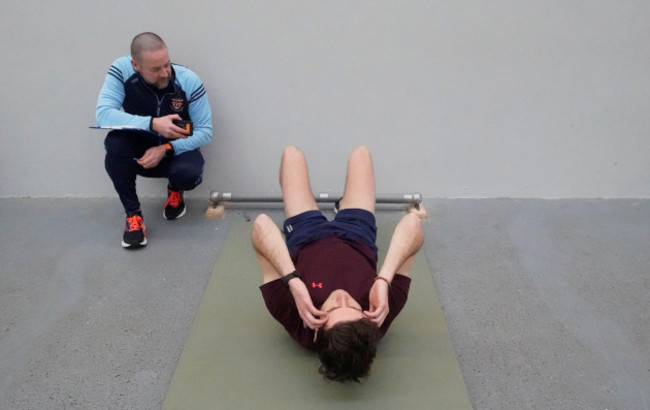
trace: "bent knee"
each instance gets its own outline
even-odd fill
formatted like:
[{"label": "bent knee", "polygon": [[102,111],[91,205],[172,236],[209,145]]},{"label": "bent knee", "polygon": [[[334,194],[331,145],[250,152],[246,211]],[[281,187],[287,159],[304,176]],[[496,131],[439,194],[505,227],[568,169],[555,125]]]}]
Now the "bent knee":
[{"label": "bent knee", "polygon": [[370,150],[367,146],[363,145],[357,145],[352,151],[349,155],[355,155],[360,156],[358,155],[366,156],[370,156]]},{"label": "bent knee", "polygon": [[104,144],[105,150],[108,155],[123,156],[131,157],[135,151],[134,145],[133,141],[130,141],[122,136],[121,134],[117,134],[109,133],[105,139]]},{"label": "bent knee", "polygon": [[298,159],[300,160],[304,159],[304,155],[303,153],[300,149],[293,145],[288,146],[284,148],[282,156],[283,160],[294,160]]},{"label": "bent knee", "polygon": [[414,213],[409,213],[404,216],[404,217],[407,221],[415,227],[421,229],[422,223],[422,221],[420,217]]},{"label": "bent knee", "polygon": [[263,213],[258,215],[255,219],[253,223],[253,230],[257,230],[264,226],[268,225],[269,223],[273,223],[273,222],[270,217],[266,214]]},{"label": "bent knee", "polygon": [[407,213],[402,219],[407,225],[407,226],[415,232],[420,233],[422,232],[422,221],[420,217],[414,213]]},{"label": "bent knee", "polygon": [[170,175],[168,179],[169,179],[171,185],[176,189],[187,191],[191,190],[195,188],[202,183],[202,174],[200,173],[190,172],[192,173],[178,174]]},{"label": "bent knee", "polygon": [[350,158],[352,161],[365,160],[370,160],[371,156],[370,151],[368,147],[363,145],[359,145],[352,150],[350,154]]}]

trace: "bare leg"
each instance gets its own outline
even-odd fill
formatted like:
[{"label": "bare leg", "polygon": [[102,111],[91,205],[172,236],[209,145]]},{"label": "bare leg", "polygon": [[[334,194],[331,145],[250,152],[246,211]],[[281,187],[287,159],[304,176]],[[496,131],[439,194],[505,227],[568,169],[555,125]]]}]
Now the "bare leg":
[{"label": "bare leg", "polygon": [[314,198],[310,185],[307,163],[303,153],[297,148],[293,146],[288,146],[283,152],[280,170],[280,183],[282,190],[286,217],[288,218],[309,210],[318,210],[318,206]]},{"label": "bare leg", "polygon": [[375,184],[372,160],[369,150],[364,146],[359,146],[353,150],[349,156],[347,174],[343,198],[340,205],[340,209],[351,208],[358,208],[367,210],[374,213],[375,209]]}]

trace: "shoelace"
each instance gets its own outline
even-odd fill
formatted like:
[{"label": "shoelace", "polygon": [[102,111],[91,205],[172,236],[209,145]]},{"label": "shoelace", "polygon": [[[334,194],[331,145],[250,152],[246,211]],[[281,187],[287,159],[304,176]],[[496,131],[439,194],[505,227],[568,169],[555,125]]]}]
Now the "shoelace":
[{"label": "shoelace", "polygon": [[175,208],[178,207],[181,200],[181,193],[178,191],[173,191],[169,190],[169,197],[165,205],[166,208],[169,204],[170,205]]},{"label": "shoelace", "polygon": [[143,220],[141,216],[137,215],[135,215],[131,217],[127,217],[126,220],[129,226],[129,232],[139,230],[144,228]]}]

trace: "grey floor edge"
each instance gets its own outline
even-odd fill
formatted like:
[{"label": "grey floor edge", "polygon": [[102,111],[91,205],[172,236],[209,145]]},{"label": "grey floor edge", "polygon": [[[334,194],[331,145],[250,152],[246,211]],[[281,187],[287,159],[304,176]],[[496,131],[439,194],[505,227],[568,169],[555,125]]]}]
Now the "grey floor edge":
[{"label": "grey floor edge", "polygon": [[[424,249],[474,409],[650,409],[650,274],[650,200],[483,200],[437,199],[425,201],[429,217],[424,224],[426,237]],[[209,220],[202,216],[208,201],[190,200],[188,215],[175,222],[162,219],[162,199],[142,201],[150,244],[140,251],[124,251],[120,246],[123,217],[116,199],[4,199],[0,201],[0,409],[159,409],[226,233],[232,220],[252,220],[260,209],[232,209],[220,220]],[[381,210],[377,218],[397,221],[401,213]]]}]

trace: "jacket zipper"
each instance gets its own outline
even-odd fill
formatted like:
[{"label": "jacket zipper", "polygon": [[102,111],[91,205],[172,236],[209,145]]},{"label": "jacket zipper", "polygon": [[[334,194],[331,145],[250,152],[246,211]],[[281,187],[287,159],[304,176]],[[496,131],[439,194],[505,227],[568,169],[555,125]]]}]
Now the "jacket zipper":
[{"label": "jacket zipper", "polygon": [[[158,98],[158,94],[148,85],[140,75],[140,79],[147,88],[152,93],[155,98],[157,102],[156,117],[160,117],[161,106],[164,99],[167,95],[172,95],[176,93],[176,86],[175,81],[172,80],[173,90],[171,93],[167,93],[163,94],[161,98]],[[164,141],[162,136],[156,132],[159,138],[159,145],[162,145]],[[175,75],[173,79],[175,80]]]}]

